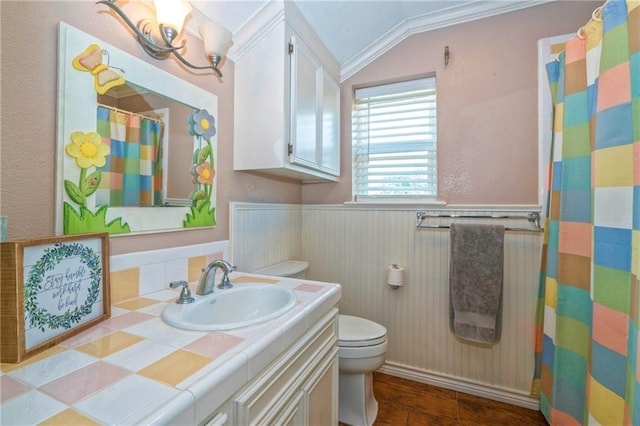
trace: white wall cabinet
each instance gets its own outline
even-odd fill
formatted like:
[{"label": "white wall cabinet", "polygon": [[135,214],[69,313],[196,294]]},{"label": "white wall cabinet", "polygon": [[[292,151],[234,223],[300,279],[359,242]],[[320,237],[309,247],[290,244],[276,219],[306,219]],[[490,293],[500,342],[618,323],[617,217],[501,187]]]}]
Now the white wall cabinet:
[{"label": "white wall cabinet", "polygon": [[337,307],[333,309],[315,324],[310,331],[295,342],[279,357],[221,406],[212,413],[204,424],[225,416],[220,425],[338,425],[338,382]]},{"label": "white wall cabinet", "polygon": [[[297,179],[304,182],[327,181],[336,181],[340,173],[340,89],[337,80],[339,65],[311,29],[293,3],[277,3],[283,9],[262,26],[241,29],[240,33],[252,30],[252,36],[245,35],[239,37],[243,46],[235,54],[234,111],[234,170],[254,171]],[[266,6],[267,11],[274,11]]]}]

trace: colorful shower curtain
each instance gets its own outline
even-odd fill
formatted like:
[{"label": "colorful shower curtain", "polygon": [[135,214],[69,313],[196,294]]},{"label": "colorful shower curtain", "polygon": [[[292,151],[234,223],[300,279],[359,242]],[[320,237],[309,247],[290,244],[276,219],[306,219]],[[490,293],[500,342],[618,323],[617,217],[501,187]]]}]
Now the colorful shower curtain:
[{"label": "colorful shower curtain", "polygon": [[554,126],[549,210],[546,222],[537,316],[536,368],[532,393],[540,395],[541,410],[551,425],[640,425],[640,353],[638,328],[640,323],[640,1],[610,0],[594,12],[593,19],[570,40],[558,60],[547,66],[554,105]]},{"label": "colorful shower curtain", "polygon": [[126,113],[98,105],[97,116],[97,131],[103,137],[103,141],[110,146],[110,154],[106,159],[106,164],[101,168],[102,176],[99,188],[96,192],[96,205],[106,204],[112,207],[135,206],[147,206],[162,205],[162,166],[161,143],[163,127],[161,121],[145,118],[138,115]]}]

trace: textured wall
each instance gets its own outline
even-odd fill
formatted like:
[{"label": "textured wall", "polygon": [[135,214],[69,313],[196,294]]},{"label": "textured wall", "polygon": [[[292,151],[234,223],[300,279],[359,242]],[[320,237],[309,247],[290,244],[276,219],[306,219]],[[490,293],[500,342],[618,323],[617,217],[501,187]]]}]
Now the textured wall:
[{"label": "textured wall", "polygon": [[[408,38],[341,84],[341,117],[342,159],[340,183],[304,186],[303,203],[337,203],[351,200],[351,110],[353,90],[358,87],[436,72],[437,81],[438,111],[438,183],[439,199],[450,204],[537,204],[537,39],[574,32],[588,21],[593,10],[604,2],[574,1],[561,1],[414,35]],[[450,63],[445,69],[443,55],[445,45],[450,47]]]},{"label": "textured wall", "polygon": [[[350,133],[351,94],[353,86],[434,71],[438,73],[440,109],[441,197],[451,203],[537,203],[535,40],[542,37],[574,31],[585,22],[598,2],[557,2],[501,16],[442,29],[411,37],[351,78],[342,85],[342,177],[340,183],[305,185],[232,171],[233,115],[233,63],[227,62],[223,69],[225,76],[222,82],[210,76],[197,76],[173,61],[156,61],[146,55],[118,20],[91,1],[5,1],[0,2],[0,36],[2,51],[0,81],[2,92],[0,108],[0,214],[8,216],[8,237],[14,239],[54,235],[56,114],[57,24],[62,20],[214,93],[219,97],[217,225],[215,229],[111,238],[111,250],[116,254],[228,239],[228,201],[296,203],[333,203],[347,201],[351,198]],[[445,44],[451,47],[451,63],[447,69],[442,68],[442,50]],[[200,61],[195,48],[186,56],[194,62]]]},{"label": "textured wall", "polygon": [[[108,8],[89,1],[1,1],[0,6],[0,23],[2,55],[1,70],[1,95],[0,214],[8,216],[8,239],[19,239],[53,235],[55,227],[55,168],[57,77],[57,44],[58,22],[63,21],[143,59],[217,95],[219,99],[218,133],[219,139],[218,150],[217,227],[212,229],[111,238],[111,253],[116,254],[193,244],[228,239],[228,208],[230,200],[263,202],[272,201],[291,203],[301,202],[300,184],[270,179],[232,171],[233,111],[233,63],[227,61],[223,68],[225,78],[221,82],[209,74],[201,76],[183,68],[174,61],[157,61],[146,55],[116,17],[104,11]],[[191,39],[188,43],[193,47],[186,56],[194,63],[202,63],[205,59],[199,55],[199,41]]]}]

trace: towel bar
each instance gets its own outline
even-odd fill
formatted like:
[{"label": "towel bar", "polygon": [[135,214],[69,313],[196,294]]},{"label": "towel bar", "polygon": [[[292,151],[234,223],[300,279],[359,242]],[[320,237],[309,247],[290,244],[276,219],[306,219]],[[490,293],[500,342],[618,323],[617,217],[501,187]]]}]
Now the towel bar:
[{"label": "towel bar", "polygon": [[429,228],[435,228],[446,229],[450,228],[450,225],[428,224],[422,224],[423,220],[427,218],[445,218],[496,219],[525,219],[534,224],[534,228],[514,227],[505,227],[506,232],[507,231],[542,232],[543,230],[540,225],[540,214],[537,212],[529,212],[525,215],[493,215],[489,214],[485,215],[470,215],[448,214],[430,214],[424,211],[418,211],[416,214],[417,218],[416,229]]}]

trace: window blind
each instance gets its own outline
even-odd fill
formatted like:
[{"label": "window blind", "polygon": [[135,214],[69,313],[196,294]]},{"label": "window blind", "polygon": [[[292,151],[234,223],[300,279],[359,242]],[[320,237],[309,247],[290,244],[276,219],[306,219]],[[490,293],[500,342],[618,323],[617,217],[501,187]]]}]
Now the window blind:
[{"label": "window blind", "polygon": [[355,106],[352,125],[354,199],[359,200],[366,198],[437,198],[437,154],[436,93],[435,76],[416,80],[359,89],[355,90]]}]

